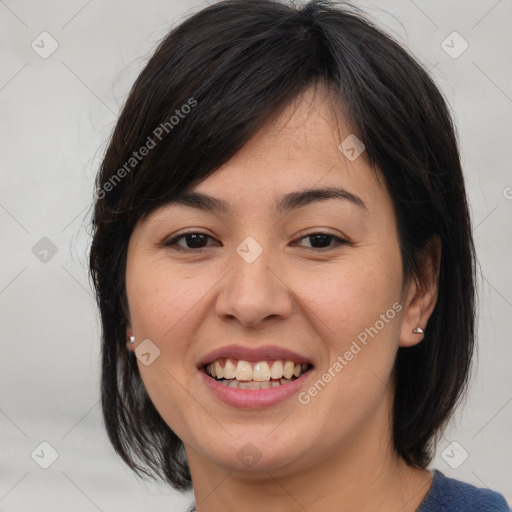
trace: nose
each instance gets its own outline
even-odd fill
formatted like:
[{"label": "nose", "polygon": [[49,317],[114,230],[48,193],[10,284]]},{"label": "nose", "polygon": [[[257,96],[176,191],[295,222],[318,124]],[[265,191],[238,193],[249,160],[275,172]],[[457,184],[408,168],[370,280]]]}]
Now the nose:
[{"label": "nose", "polygon": [[276,269],[277,265],[268,266],[271,262],[264,251],[262,255],[250,264],[236,253],[233,258],[232,269],[223,281],[223,285],[218,295],[215,307],[217,315],[224,320],[236,320],[245,327],[257,328],[264,326],[273,319],[283,319],[291,316],[293,301],[290,291]]}]

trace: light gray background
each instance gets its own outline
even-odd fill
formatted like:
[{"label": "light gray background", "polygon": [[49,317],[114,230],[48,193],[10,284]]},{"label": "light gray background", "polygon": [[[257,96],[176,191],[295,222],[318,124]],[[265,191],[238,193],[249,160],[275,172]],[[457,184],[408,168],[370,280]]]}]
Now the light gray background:
[{"label": "light gray background", "polygon": [[[98,400],[99,336],[98,320],[87,276],[88,222],[94,175],[121,106],[132,83],[158,40],[176,23],[203,6],[206,2],[150,0],[45,2],[0,0],[2,59],[0,82],[2,158],[1,162],[0,219],[2,230],[0,288],[1,325],[0,466],[0,511],[155,511],[184,509],[190,500],[165,487],[139,482],[115,456],[105,437]],[[442,439],[433,466],[453,477],[501,491],[512,504],[512,381],[511,377],[512,257],[512,177],[510,160],[512,104],[511,42],[512,0],[453,1],[388,0],[380,2],[356,2],[409,47],[432,73],[451,104],[458,126],[480,264],[480,309],[478,367],[468,400]],[[58,453],[58,459],[45,471],[30,456],[43,440],[51,444]],[[455,30],[470,44],[467,50],[455,60],[445,52],[441,43]],[[49,39],[38,35],[45,30],[58,42],[58,49],[45,60],[31,48],[32,41],[49,50]],[[46,236],[59,250],[54,256],[33,253],[34,244]],[[452,444],[454,440],[470,455],[456,470],[447,465],[461,463],[464,453]],[[49,460],[49,449],[38,450],[38,461]],[[459,51],[461,41],[445,42]]]}]

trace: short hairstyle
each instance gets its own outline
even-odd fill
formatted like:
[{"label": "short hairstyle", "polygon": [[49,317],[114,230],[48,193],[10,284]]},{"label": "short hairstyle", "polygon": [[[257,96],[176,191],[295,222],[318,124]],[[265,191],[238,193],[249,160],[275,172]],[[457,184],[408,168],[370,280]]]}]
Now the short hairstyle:
[{"label": "short hairstyle", "polygon": [[214,4],[186,19],[164,38],[133,85],[107,147],[96,182],[97,193],[92,222],[93,237],[90,255],[90,270],[102,319],[102,408],[108,435],[117,453],[136,473],[161,479],[182,490],[190,487],[191,479],[182,442],[160,416],[146,392],[134,357],[126,349],[127,307],[125,285],[127,246],[136,223],[189,187],[195,185],[233,157],[257,131],[310,86],[326,85],[334,94],[333,111],[349,121],[351,130],[365,143],[364,157],[384,178],[395,209],[404,277],[421,280],[420,257],[422,248],[436,235],[443,245],[439,271],[439,296],[423,341],[412,348],[399,348],[394,369],[393,443],[395,451],[410,465],[425,468],[431,460],[437,437],[451,415],[467,385],[474,342],[475,298],[475,255],[466,196],[455,131],[445,100],[423,67],[399,44],[370,22],[359,10],[327,1],[313,1],[303,6],[288,5],[272,0],[226,0]]}]

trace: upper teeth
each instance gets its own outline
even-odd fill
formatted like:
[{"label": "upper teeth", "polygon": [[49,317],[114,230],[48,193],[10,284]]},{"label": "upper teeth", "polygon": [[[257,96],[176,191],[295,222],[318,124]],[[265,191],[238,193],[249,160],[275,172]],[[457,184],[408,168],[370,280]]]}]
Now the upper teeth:
[{"label": "upper teeth", "polygon": [[242,360],[235,360],[229,359],[217,360],[206,366],[206,372],[210,375],[219,379],[235,379],[238,381],[258,381],[260,382],[284,378],[289,380],[293,376],[298,377],[310,366],[306,363],[295,363],[289,360],[276,360],[272,362],[263,361],[252,363]]}]

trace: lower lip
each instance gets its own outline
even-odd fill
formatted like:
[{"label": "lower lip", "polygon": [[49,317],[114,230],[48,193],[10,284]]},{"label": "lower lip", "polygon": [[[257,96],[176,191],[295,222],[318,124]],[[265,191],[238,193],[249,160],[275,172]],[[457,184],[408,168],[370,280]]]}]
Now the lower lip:
[{"label": "lower lip", "polygon": [[217,398],[228,405],[239,408],[252,409],[268,407],[275,405],[285,400],[299,391],[303,386],[311,371],[311,369],[297,378],[289,383],[278,386],[265,389],[255,390],[247,390],[227,387],[213,378],[209,377],[204,371],[200,371],[208,387]]}]

